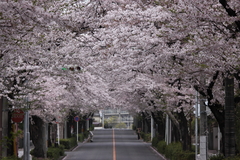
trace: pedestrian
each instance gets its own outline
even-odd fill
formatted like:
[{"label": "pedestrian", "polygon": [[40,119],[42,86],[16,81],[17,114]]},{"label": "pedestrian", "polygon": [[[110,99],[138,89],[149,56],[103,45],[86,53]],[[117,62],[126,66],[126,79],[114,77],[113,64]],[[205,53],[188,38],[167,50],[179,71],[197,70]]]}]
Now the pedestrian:
[{"label": "pedestrian", "polygon": [[92,131],[88,130],[88,140],[91,142],[93,142],[93,135]]},{"label": "pedestrian", "polygon": [[140,138],[140,134],[141,130],[142,129],[138,128],[137,129],[138,141]]}]

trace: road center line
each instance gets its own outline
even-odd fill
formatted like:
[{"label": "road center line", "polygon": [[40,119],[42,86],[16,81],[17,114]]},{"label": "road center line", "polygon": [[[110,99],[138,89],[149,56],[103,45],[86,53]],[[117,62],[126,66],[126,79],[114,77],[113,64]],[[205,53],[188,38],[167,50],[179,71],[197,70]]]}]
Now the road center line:
[{"label": "road center line", "polygon": [[116,160],[116,152],[115,141],[115,137],[114,128],[112,132],[113,142],[113,160]]}]

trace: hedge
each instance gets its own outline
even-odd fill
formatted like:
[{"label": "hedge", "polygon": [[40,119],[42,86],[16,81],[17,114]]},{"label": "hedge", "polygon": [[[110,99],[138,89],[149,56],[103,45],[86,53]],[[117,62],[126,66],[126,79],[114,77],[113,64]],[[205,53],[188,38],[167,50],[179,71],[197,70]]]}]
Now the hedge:
[{"label": "hedge", "polygon": [[[157,139],[153,138],[152,144],[155,148],[156,147],[157,151],[163,155],[168,159],[173,160],[195,160],[195,152],[185,151],[182,150],[182,146],[180,142],[170,143],[168,146],[165,141],[157,141]],[[158,142],[157,145],[156,144],[156,142]]]},{"label": "hedge", "polygon": [[60,139],[60,144],[64,146],[64,149],[70,149],[75,146],[77,146],[77,141],[76,137],[71,137],[73,138],[64,139]]},{"label": "hedge", "polygon": [[[195,160],[195,152],[185,151],[182,150],[182,146],[180,142],[170,143],[168,146],[165,141],[157,141],[157,139],[155,136],[152,141],[152,146],[155,147],[158,149],[156,150],[170,160]],[[240,156],[230,157],[226,158],[222,155],[217,155],[209,157],[209,160],[240,160]],[[158,142],[156,147],[156,142]]]},{"label": "hedge", "polygon": [[22,159],[15,156],[10,156],[8,157],[4,157],[0,160],[20,160]]},{"label": "hedge", "polygon": [[184,160],[195,160],[195,152],[186,151],[182,151],[179,155],[180,158],[175,157],[177,158],[175,159]]},{"label": "hedge", "polygon": [[157,145],[157,151],[160,153],[165,155],[165,150],[167,145],[165,141],[159,141]]},{"label": "hedge", "polygon": [[165,151],[165,156],[170,159],[173,160],[179,160],[179,158],[180,158],[178,154],[182,152],[182,147],[180,142],[173,142],[175,143],[170,143],[170,144],[166,146]]},{"label": "hedge", "polygon": [[215,155],[213,156],[212,156],[208,159],[211,160],[240,160],[240,157],[238,156],[225,158],[223,155]]},{"label": "hedge", "polygon": [[152,134],[148,133],[141,132],[140,135],[142,139],[146,142],[150,142],[151,140],[151,135]]},{"label": "hedge", "polygon": [[153,137],[152,142],[152,146],[156,148],[157,148],[158,141],[159,143],[158,137]]},{"label": "hedge", "polygon": [[83,133],[79,134],[78,135],[78,140],[81,142],[85,141],[84,140],[84,138],[86,138]]},{"label": "hedge", "polygon": [[61,156],[64,156],[64,147],[65,146],[61,145],[58,147],[49,147],[47,153],[47,157],[54,160],[58,160]]}]

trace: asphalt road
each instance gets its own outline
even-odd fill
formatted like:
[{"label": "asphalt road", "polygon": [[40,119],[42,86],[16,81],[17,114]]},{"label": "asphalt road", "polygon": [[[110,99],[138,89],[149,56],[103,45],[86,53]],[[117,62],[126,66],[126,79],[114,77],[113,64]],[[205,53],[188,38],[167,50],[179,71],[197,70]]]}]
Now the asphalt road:
[{"label": "asphalt road", "polygon": [[93,131],[94,135],[94,137],[93,142],[84,143],[80,143],[79,146],[72,151],[68,152],[66,152],[67,156],[63,159],[66,160],[164,160],[164,158],[150,147],[151,145],[150,143],[146,143],[141,140],[137,140],[137,135],[131,130],[113,129],[115,130],[109,129],[105,129],[101,130],[97,130]]}]

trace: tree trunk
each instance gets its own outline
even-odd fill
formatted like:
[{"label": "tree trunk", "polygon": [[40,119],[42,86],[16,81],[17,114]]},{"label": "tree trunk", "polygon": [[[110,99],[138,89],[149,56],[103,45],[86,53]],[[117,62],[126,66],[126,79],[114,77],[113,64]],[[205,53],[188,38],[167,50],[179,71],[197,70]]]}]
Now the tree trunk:
[{"label": "tree trunk", "polygon": [[152,112],[153,117],[156,125],[156,132],[159,140],[163,140],[164,139],[165,131],[165,119],[163,117],[163,112],[159,111],[155,111],[157,112]]},{"label": "tree trunk", "polygon": [[[3,97],[0,97],[0,140],[2,143],[3,139],[3,135],[2,131],[3,125],[2,126],[3,122],[3,115],[2,117],[3,111]],[[2,149],[2,146],[4,145],[0,144],[0,158],[1,160],[3,156],[2,151],[3,153]]]},{"label": "tree trunk", "polygon": [[34,148],[33,155],[36,157],[46,158],[47,156],[47,142],[46,129],[46,125],[42,119],[37,116],[32,116],[32,119],[34,123],[30,126],[30,133],[32,141],[34,145]]},{"label": "tree trunk", "polygon": [[232,78],[226,78],[225,81],[225,142],[224,140],[225,148],[225,157],[227,157],[234,156],[236,151],[235,150],[235,116],[234,95],[234,79]]},{"label": "tree trunk", "polygon": [[191,138],[189,133],[188,122],[185,115],[183,111],[182,111],[179,113],[178,114],[180,121],[182,140],[182,144],[183,150],[189,150],[190,152],[191,148]]},{"label": "tree trunk", "polygon": [[238,155],[240,152],[240,103],[237,103],[236,108],[236,117],[235,118],[237,119],[235,120],[236,122],[235,130],[236,129],[235,131],[236,139],[236,145],[237,143],[236,147],[237,153]]},{"label": "tree trunk", "polygon": [[172,128],[172,139],[171,137],[172,141],[172,142],[176,142],[181,141],[181,139],[179,131],[177,127],[175,126],[177,125],[173,125]]},{"label": "tree trunk", "polygon": [[7,155],[10,156],[14,155],[13,144],[13,133],[12,135],[13,130],[11,120],[11,113],[12,112],[8,111],[8,130],[7,134],[9,139],[7,139]]},{"label": "tree trunk", "polygon": [[52,124],[49,123],[48,126],[48,147],[52,146],[51,132],[51,128]]},{"label": "tree trunk", "polygon": [[181,128],[179,122],[170,111],[166,111],[166,114],[168,114],[173,123],[177,129],[179,133],[180,141],[182,141],[182,133]]},{"label": "tree trunk", "polygon": [[177,115],[179,119],[178,121],[171,112],[167,111],[166,112],[169,116],[172,121],[176,127],[179,133],[180,141],[182,144],[183,151],[184,150],[191,150],[191,138],[189,134],[188,122],[185,115],[183,111],[182,111],[179,113]]}]

